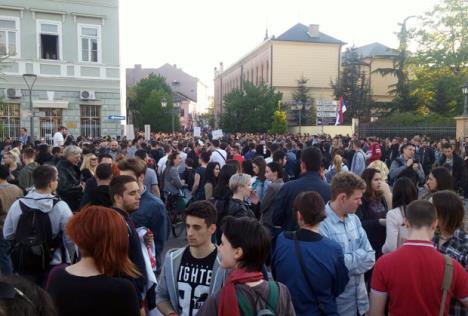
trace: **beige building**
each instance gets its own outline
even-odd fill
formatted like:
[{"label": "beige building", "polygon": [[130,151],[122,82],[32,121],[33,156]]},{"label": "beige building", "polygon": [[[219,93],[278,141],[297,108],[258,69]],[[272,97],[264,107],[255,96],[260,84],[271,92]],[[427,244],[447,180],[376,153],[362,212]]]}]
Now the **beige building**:
[{"label": "beige building", "polygon": [[308,81],[307,85],[311,88],[310,93],[315,100],[335,100],[334,94],[329,82],[336,80],[339,75],[341,52],[341,48],[345,43],[319,31],[319,25],[312,24],[308,26],[298,23],[278,37],[266,38],[259,46],[226,69],[220,64],[219,68],[215,68],[214,93],[215,110],[217,123],[222,112],[224,96],[233,90],[241,88],[244,81],[249,81],[255,84],[266,83],[277,90],[283,93],[283,102],[292,102],[292,93],[297,86],[297,82],[303,75]]},{"label": "beige building", "polygon": [[390,74],[385,76],[376,71],[377,69],[394,68],[393,59],[399,55],[397,51],[377,42],[357,48],[357,52],[361,57],[363,70],[369,79],[370,91],[373,100],[377,102],[392,102],[393,96],[388,92],[392,90],[392,85],[396,84],[397,80],[395,76]]}]

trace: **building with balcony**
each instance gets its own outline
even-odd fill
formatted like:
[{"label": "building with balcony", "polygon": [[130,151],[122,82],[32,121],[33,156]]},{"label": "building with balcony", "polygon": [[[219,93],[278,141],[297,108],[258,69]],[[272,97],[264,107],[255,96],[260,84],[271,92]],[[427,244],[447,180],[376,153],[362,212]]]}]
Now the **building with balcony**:
[{"label": "building with balcony", "polygon": [[265,83],[283,93],[283,103],[292,102],[292,95],[298,84],[297,81],[303,77],[308,79],[307,85],[310,89],[310,95],[316,100],[335,100],[330,84],[331,80],[335,81],[339,77],[341,49],[345,43],[319,31],[319,25],[313,24],[308,26],[298,23],[279,36],[269,38],[267,35],[261,44],[225,70],[222,63],[215,70],[214,89],[215,115],[217,124],[223,108],[224,96],[235,89],[241,89],[244,81],[249,81],[255,84]]},{"label": "building with balcony", "polygon": [[[0,5],[0,55],[6,57],[1,69],[0,94],[2,101],[0,108],[0,138],[8,137],[17,138],[21,126],[30,130],[30,116],[34,118],[34,133],[37,138],[50,139],[60,125],[67,127],[72,134],[93,137],[107,135],[116,136],[121,135],[123,129],[120,121],[108,120],[109,115],[117,115],[121,114],[120,99],[119,37],[119,23],[118,0],[3,0]],[[22,74],[34,74],[38,76],[32,91],[32,111],[30,111],[29,92]]]},{"label": "building with balcony", "polygon": [[206,113],[209,104],[208,97],[208,86],[202,82],[197,78],[192,76],[184,71],[176,65],[171,65],[167,63],[158,68],[143,68],[138,64],[131,68],[126,68],[126,84],[127,88],[134,86],[141,80],[148,77],[150,74],[159,75],[165,78],[166,82],[171,88],[173,92],[173,96],[174,103],[178,103],[180,126],[187,130],[192,129],[196,114]]}]

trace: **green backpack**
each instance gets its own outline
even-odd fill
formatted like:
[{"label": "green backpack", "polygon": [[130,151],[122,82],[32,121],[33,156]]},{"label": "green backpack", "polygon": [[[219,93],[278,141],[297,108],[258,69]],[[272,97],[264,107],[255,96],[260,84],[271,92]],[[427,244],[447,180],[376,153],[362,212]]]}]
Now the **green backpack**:
[{"label": "green backpack", "polygon": [[[254,310],[255,307],[252,307],[248,300],[239,288],[236,288],[238,302],[243,316],[268,316],[275,315],[276,308],[278,303],[279,293],[279,288],[278,284],[274,281],[268,281],[269,289],[268,299],[267,303],[266,308],[259,310]],[[260,295],[259,297],[263,300],[263,299]]]}]

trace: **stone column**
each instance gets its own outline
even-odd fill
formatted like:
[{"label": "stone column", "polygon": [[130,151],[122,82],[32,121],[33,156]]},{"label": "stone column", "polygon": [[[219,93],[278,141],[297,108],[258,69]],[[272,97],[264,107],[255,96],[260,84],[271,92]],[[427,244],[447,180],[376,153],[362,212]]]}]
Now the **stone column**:
[{"label": "stone column", "polygon": [[468,116],[458,116],[460,117],[455,117],[456,123],[456,139],[459,141],[463,140],[466,137],[468,137]]}]

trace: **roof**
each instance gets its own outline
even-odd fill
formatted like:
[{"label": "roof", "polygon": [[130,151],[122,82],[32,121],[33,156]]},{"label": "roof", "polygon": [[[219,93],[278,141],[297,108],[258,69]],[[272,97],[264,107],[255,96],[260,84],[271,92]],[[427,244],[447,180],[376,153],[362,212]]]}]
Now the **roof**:
[{"label": "roof", "polygon": [[280,41],[294,41],[301,42],[322,43],[345,44],[345,43],[335,38],[321,32],[319,32],[319,37],[312,37],[308,34],[309,28],[305,24],[298,23],[279,36],[274,39]]},{"label": "roof", "polygon": [[360,58],[373,57],[379,57],[398,56],[398,52],[396,50],[377,42],[363,46],[359,47],[356,48],[357,53],[362,57]]}]

